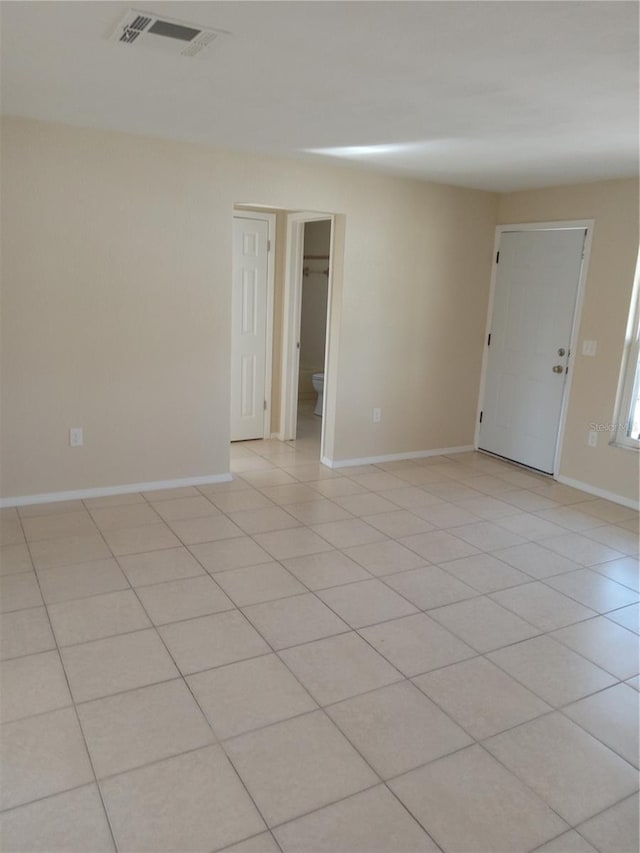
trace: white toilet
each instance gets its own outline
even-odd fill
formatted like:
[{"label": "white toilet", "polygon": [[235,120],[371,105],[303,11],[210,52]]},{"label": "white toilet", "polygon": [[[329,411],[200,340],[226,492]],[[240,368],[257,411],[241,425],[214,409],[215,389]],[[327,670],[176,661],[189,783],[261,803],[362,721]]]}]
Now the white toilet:
[{"label": "white toilet", "polygon": [[312,384],[314,389],[317,394],[317,399],[313,414],[322,417],[324,381],[324,372],[319,373],[314,373],[312,376]]}]

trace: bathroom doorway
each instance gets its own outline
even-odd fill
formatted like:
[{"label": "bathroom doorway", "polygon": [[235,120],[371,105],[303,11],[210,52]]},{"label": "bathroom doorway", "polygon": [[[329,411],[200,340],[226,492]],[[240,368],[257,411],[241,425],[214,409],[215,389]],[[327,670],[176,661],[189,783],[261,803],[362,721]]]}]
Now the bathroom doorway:
[{"label": "bathroom doorway", "polygon": [[329,322],[332,284],[332,254],[334,227],[334,218],[331,214],[311,213],[295,213],[288,216],[288,254],[285,281],[285,308],[281,410],[281,437],[286,441],[295,441],[306,448],[318,458],[324,458],[324,426],[327,412],[326,399],[326,383],[328,355],[330,350],[330,326]]}]

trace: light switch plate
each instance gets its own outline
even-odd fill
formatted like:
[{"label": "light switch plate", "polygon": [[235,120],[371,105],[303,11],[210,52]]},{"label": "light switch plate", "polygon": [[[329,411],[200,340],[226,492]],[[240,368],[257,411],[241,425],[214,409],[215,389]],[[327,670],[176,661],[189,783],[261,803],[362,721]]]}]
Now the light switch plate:
[{"label": "light switch plate", "polygon": [[591,340],[584,340],[582,347],[582,356],[595,356],[597,351],[597,341]]}]

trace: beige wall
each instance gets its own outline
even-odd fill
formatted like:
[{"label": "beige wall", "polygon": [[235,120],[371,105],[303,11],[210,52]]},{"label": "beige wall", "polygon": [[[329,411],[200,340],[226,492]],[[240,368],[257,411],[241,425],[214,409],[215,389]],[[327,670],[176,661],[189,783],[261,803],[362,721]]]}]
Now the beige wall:
[{"label": "beige wall", "polygon": [[[335,211],[334,310],[331,320],[335,382],[335,434],[327,436],[326,453],[338,459],[472,444],[497,198],[492,194],[382,176],[367,172],[219,151],[208,147],[8,118],[2,125],[2,495],[12,496],[218,474],[228,471],[231,224],[234,203],[260,204],[283,209]],[[84,426],[85,447],[68,448],[68,428]],[[382,407],[382,423],[371,423],[372,407]]]},{"label": "beige wall", "polygon": [[[600,434],[597,448],[588,447],[587,440],[590,423],[610,424],[614,419],[614,408],[638,248],[638,211],[639,189],[637,180],[618,180],[501,195],[498,216],[500,224],[564,220],[595,219],[595,226],[576,354],[573,359],[573,383],[568,408],[560,471],[561,475],[633,500],[638,499],[638,455],[636,451],[611,447],[605,434]],[[597,340],[597,357],[581,356],[583,339]]]}]

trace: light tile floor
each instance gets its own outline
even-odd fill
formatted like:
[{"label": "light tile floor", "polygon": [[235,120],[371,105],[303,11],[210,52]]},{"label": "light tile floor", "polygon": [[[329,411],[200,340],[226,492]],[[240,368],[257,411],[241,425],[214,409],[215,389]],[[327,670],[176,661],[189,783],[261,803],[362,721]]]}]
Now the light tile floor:
[{"label": "light tile floor", "polygon": [[248,853],[398,853],[441,850],[445,853],[636,852],[638,848],[638,584],[636,516],[633,512],[477,453],[330,470],[318,464],[319,419],[302,416],[297,442],[248,442],[232,447],[232,482],[2,511],[2,784],[2,851],[244,851]]}]

